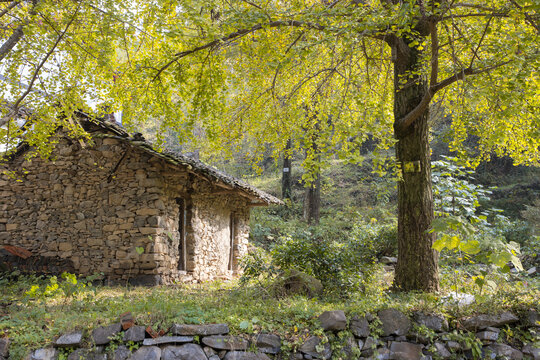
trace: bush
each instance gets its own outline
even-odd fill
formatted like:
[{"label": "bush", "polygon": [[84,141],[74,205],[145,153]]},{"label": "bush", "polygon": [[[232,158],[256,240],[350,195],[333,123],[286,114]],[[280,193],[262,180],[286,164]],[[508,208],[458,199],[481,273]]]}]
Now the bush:
[{"label": "bush", "polygon": [[369,223],[365,224],[361,224],[354,226],[351,236],[351,240],[354,244],[356,251],[360,253],[362,258],[372,261],[383,256],[397,256],[397,239],[398,235],[397,230],[397,222],[394,221],[389,224],[379,224],[374,219]]}]

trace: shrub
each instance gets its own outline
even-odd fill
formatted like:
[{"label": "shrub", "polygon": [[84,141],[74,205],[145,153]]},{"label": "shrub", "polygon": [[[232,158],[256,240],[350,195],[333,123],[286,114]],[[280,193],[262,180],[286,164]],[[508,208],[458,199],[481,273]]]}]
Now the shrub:
[{"label": "shrub", "polygon": [[395,220],[389,224],[380,224],[373,219],[370,223],[363,223],[355,225],[351,233],[351,241],[356,249],[356,250],[365,261],[372,261],[383,256],[397,256],[397,224]]}]

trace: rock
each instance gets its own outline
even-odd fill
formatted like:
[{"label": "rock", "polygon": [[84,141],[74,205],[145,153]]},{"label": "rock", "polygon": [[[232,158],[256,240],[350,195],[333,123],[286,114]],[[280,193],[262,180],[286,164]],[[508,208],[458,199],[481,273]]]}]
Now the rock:
[{"label": "rock", "polygon": [[124,333],[124,337],[123,338],[124,342],[132,341],[135,342],[140,342],[144,340],[146,335],[146,330],[144,326],[132,326]]},{"label": "rock", "polygon": [[462,347],[458,342],[454,341],[447,341],[446,345],[448,349],[449,349],[454,352],[456,352],[462,350]]},{"label": "rock", "polygon": [[119,347],[115,349],[113,355],[112,360],[124,360],[128,359],[131,355],[131,351],[124,345],[120,345]]},{"label": "rock", "polygon": [[363,344],[362,348],[361,346],[361,351],[363,356],[371,356],[374,352],[378,345],[379,345],[377,340],[376,339],[372,337],[368,337]]},{"label": "rock", "polygon": [[211,357],[213,355],[217,355],[217,352],[213,349],[210,347],[205,346],[203,349],[203,350],[207,357]]},{"label": "rock", "polygon": [[484,343],[489,343],[497,341],[499,333],[500,332],[489,331],[485,330],[487,331],[483,331],[476,333],[476,337]]},{"label": "rock", "polygon": [[382,323],[382,328],[383,332],[382,336],[396,335],[400,336],[403,335],[407,335],[411,327],[411,321],[401,312],[395,309],[386,309],[378,312],[378,316]]},{"label": "rock", "polygon": [[358,317],[356,316],[351,319],[349,327],[351,331],[356,337],[360,338],[364,338],[369,336],[370,332],[369,323],[366,317]]},{"label": "rock", "polygon": [[208,360],[220,360],[220,357],[217,355],[212,355],[208,357]]},{"label": "rock", "polygon": [[523,353],[520,351],[513,348],[508,345],[504,344],[491,344],[485,348],[486,352],[490,353],[496,356],[499,356],[508,358],[514,360],[519,360],[523,359]]},{"label": "rock", "polygon": [[7,358],[9,353],[9,346],[10,342],[8,338],[0,338],[0,357],[2,357]]},{"label": "rock", "polygon": [[234,336],[212,335],[214,336],[207,336],[202,339],[203,344],[218,350],[247,350],[249,345],[248,341],[242,338]]},{"label": "rock", "polygon": [[193,342],[193,337],[187,336],[161,336],[163,337],[151,338],[147,338],[143,340],[143,345],[146,346],[155,346],[164,344],[183,343]]},{"label": "rock", "polygon": [[[359,356],[357,355],[360,351],[359,342],[353,337],[351,336],[346,339],[343,347],[342,350],[345,355],[345,359],[350,360],[356,359]],[[358,340],[361,341],[363,340]],[[363,341],[362,344],[363,346]]]},{"label": "rock", "polygon": [[199,336],[220,335],[229,334],[229,328],[227,324],[210,324],[196,325],[178,324],[174,324],[171,328],[171,333],[175,335],[190,336]]},{"label": "rock", "polygon": [[149,347],[143,346],[133,353],[129,359],[130,360],[160,360],[161,358],[162,352],[160,348],[155,346],[151,346]]},{"label": "rock", "polygon": [[439,342],[436,342],[434,345],[438,356],[443,359],[447,359],[451,357],[452,355],[445,345]]},{"label": "rock", "polygon": [[372,359],[381,360],[388,360],[393,359],[391,355],[391,351],[387,348],[380,348],[374,351],[374,355],[370,358]]},{"label": "rock", "polygon": [[179,346],[174,346],[170,345],[165,347],[162,352],[162,360],[207,360],[207,357],[200,345],[194,344],[187,344]]},{"label": "rock", "polygon": [[509,312],[505,312],[495,315],[483,314],[471,317],[461,321],[461,325],[467,330],[472,331],[479,329],[484,329],[491,326],[496,327],[517,322],[519,319],[513,314]]},{"label": "rock", "polygon": [[92,331],[92,337],[94,344],[99,345],[105,345],[109,343],[113,337],[117,334],[122,330],[122,326],[119,322],[105,327],[98,327]]},{"label": "rock", "polygon": [[69,354],[69,355],[66,360],[107,360],[107,356],[106,354],[95,351],[89,350],[91,349],[78,349]]},{"label": "rock", "polygon": [[418,312],[417,311],[414,315],[415,322],[437,332],[443,332],[448,330],[448,322],[443,316],[437,315],[428,315]]},{"label": "rock", "polygon": [[394,257],[383,256],[382,258],[381,256],[380,262],[387,265],[395,264],[397,263],[397,259],[398,258]]},{"label": "rock", "polygon": [[536,274],[537,272],[537,268],[535,267],[531,267],[531,268],[527,270],[527,274],[530,276],[532,276]]},{"label": "rock", "polygon": [[443,298],[445,304],[455,305],[460,306],[467,306],[472,304],[476,301],[474,295],[463,293],[459,293],[455,292]]},{"label": "rock", "polygon": [[529,310],[526,314],[525,320],[525,324],[526,326],[535,327],[540,327],[540,317],[537,311],[533,310]]},{"label": "rock", "polygon": [[419,360],[423,357],[422,350],[422,345],[406,342],[392,342],[390,348],[391,358],[397,360]]},{"label": "rock", "polygon": [[75,331],[61,336],[56,340],[55,345],[55,346],[60,347],[78,347],[82,341],[83,333],[82,331]]},{"label": "rock", "polygon": [[134,320],[132,315],[131,312],[127,312],[120,315],[120,322],[123,329],[124,330],[126,330],[134,326]]},{"label": "rock", "polygon": [[30,356],[29,360],[57,360],[58,356],[58,352],[56,349],[52,348],[43,348],[41,349],[35,350]]},{"label": "rock", "polygon": [[530,344],[527,345],[526,345],[522,348],[522,352],[532,358],[532,360],[540,360],[540,348],[534,346]]},{"label": "rock", "polygon": [[305,273],[295,270],[287,270],[277,279],[272,286],[272,291],[278,295],[306,295],[310,297],[314,297],[322,294],[323,288],[321,281]]},{"label": "rock", "polygon": [[259,350],[261,352],[265,353],[276,354],[280,352],[281,348],[281,339],[279,336],[272,334],[258,334],[255,338],[255,345]]},{"label": "rock", "polygon": [[321,327],[326,331],[338,331],[345,330],[347,326],[347,320],[344,312],[340,310],[335,311],[326,311],[322,313],[319,317],[319,321],[321,322]]},{"label": "rock", "polygon": [[239,351],[230,351],[225,355],[224,360],[270,360],[270,358],[266,355],[262,353],[241,352]]},{"label": "rock", "polygon": [[323,351],[321,353],[317,352],[317,346],[320,344],[321,340],[318,336],[312,336],[307,338],[305,342],[300,346],[298,350],[303,353],[317,359],[331,359],[332,351],[329,343],[325,343]]}]

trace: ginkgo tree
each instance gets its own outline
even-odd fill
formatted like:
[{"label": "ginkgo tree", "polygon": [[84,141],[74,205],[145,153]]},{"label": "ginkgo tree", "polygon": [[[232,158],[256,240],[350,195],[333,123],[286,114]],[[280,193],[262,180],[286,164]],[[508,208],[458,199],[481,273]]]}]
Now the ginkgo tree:
[{"label": "ginkgo tree", "polygon": [[[398,179],[398,259],[394,287],[403,290],[437,291],[438,287],[437,252],[432,248],[435,233],[429,232],[433,218],[429,141],[430,107],[437,106],[453,117],[452,148],[473,165],[493,153],[512,156],[518,164],[539,165],[540,155],[539,16],[540,0],[453,1],[393,0],[278,0],[82,1],[77,2],[36,0],[1,4],[0,20],[11,14],[11,23],[2,30],[2,49],[9,48],[19,26],[26,33],[2,57],[2,71],[11,82],[2,85],[8,105],[2,112],[2,126],[10,123],[23,105],[33,110],[33,128],[24,135],[43,142],[43,133],[51,133],[54,121],[65,120],[76,108],[88,108],[89,100],[122,111],[126,126],[138,126],[148,119],[157,120],[163,130],[173,127],[183,140],[194,140],[193,129],[204,129],[204,144],[221,154],[249,140],[255,160],[270,142],[278,155],[292,139],[292,147],[307,149],[304,167],[316,171],[324,160],[319,154],[332,153],[351,161],[359,161],[358,148],[368,138],[376,139],[379,150],[394,147]],[[471,150],[462,145],[472,135],[479,146]],[[25,80],[31,87],[15,86]]]}]

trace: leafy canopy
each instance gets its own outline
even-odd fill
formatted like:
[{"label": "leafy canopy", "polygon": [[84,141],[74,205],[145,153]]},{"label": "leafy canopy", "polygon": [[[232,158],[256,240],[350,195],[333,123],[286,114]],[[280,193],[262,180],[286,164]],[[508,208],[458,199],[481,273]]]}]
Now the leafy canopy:
[{"label": "leafy canopy", "polygon": [[[77,108],[98,115],[106,111],[122,111],[122,120],[131,130],[148,122],[158,123],[157,140],[163,140],[167,129],[175,129],[182,142],[200,140],[208,155],[229,153],[233,145],[250,144],[250,156],[257,158],[266,143],[274,143],[275,155],[285,147],[287,139],[294,138],[295,147],[308,147],[313,140],[321,152],[333,151],[352,161],[359,160],[355,150],[371,135],[382,150],[393,145],[393,91],[424,78],[430,78],[430,104],[453,116],[453,149],[474,163],[494,152],[499,155],[510,155],[519,163],[538,165],[540,140],[539,111],[540,101],[538,71],[540,66],[538,0],[455,1],[299,0],[282,1],[212,0],[203,2],[191,0],[73,1],[35,0],[0,4],[3,44],[8,43],[20,27],[24,34],[10,50],[4,53],[0,70],[5,80],[0,84],[4,102],[2,109],[2,137],[7,143],[23,135],[31,143],[43,146],[59,122],[76,132],[81,131],[68,119]],[[394,57],[389,44],[394,37],[402,38],[421,54],[420,68],[394,83],[392,61]],[[18,114],[34,125],[19,131],[14,121]],[[472,154],[463,144],[472,134],[478,141],[478,146]],[[316,156],[308,152],[306,167],[315,167]],[[20,114],[25,106],[30,114]],[[430,25],[428,32],[419,25]],[[31,85],[31,91],[19,84]]]}]

